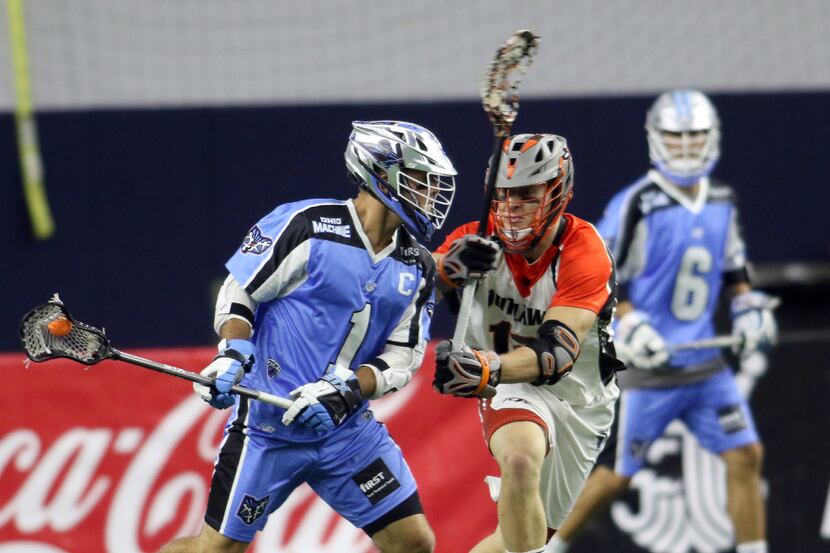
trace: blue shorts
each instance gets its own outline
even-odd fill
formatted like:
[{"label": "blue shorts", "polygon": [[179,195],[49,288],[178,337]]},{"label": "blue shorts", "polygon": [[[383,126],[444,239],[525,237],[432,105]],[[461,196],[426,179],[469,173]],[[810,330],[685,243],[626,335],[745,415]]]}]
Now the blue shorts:
[{"label": "blue shorts", "polygon": [[616,426],[618,430],[615,471],[622,476],[631,477],[644,466],[648,449],[655,440],[661,437],[669,423],[676,419],[681,420],[704,448],[716,454],[724,451],[758,442],[759,438],[748,404],[737,388],[731,370],[723,370],[702,381],[675,387],[625,389],[620,398],[619,416]]},{"label": "blue shorts", "polygon": [[344,426],[319,441],[307,442],[289,442],[262,435],[246,427],[247,401],[243,399],[228,426],[214,469],[205,521],[222,534],[237,541],[250,542],[265,525],[268,516],[283,504],[293,490],[305,482],[332,508],[357,527],[366,529],[393,509],[415,496],[418,507],[415,480],[399,449],[384,426],[375,420],[370,411],[345,422]]}]

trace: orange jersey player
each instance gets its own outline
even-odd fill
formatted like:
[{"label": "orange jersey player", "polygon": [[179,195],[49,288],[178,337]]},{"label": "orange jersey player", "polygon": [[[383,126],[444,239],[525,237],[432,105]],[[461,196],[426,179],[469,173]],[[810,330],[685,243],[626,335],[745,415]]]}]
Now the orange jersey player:
[{"label": "orange jersey player", "polygon": [[463,346],[455,351],[449,341],[437,345],[435,387],[438,392],[464,397],[481,397],[480,409],[486,442],[500,469],[501,479],[488,477],[492,497],[498,501],[499,527],[472,550],[477,553],[542,552],[549,535],[564,521],[604,443],[614,416],[614,403],[619,394],[614,374],[621,366],[614,356],[608,330],[616,300],[613,261],[594,226],[564,211],[572,194],[573,162],[564,137],[550,134],[521,134],[505,140],[487,234],[496,239],[477,237],[478,223],[465,224],[452,232],[434,254],[439,268],[439,286],[446,295],[470,278],[480,278]]}]

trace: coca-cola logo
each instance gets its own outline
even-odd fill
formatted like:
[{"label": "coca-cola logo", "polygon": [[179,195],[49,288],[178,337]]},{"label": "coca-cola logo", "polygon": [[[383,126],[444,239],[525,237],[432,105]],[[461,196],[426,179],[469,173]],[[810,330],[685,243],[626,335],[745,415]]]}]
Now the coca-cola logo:
[{"label": "coca-cola logo", "polygon": [[[0,438],[0,553],[90,553],[94,552],[141,553],[154,550],[175,537],[196,534],[201,527],[208,496],[210,474],[228,412],[210,409],[197,396],[189,395],[172,407],[151,429],[74,426],[60,430],[51,444],[36,428],[15,428]],[[375,551],[371,541],[363,532],[341,518],[306,486],[302,485],[271,518],[250,549],[253,553],[362,552]],[[414,390],[414,385],[375,403],[376,410],[388,417],[404,405]],[[106,419],[106,409],[101,409],[101,420]],[[175,388],[178,397],[182,388]]]}]

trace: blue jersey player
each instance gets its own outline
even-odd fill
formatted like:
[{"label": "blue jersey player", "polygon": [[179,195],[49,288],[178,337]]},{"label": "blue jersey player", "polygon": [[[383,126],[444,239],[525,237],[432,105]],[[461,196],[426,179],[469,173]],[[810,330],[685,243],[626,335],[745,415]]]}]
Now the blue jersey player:
[{"label": "blue jersey player", "polygon": [[[353,200],[314,199],[278,206],[252,228],[226,266],[229,273],[216,301],[215,328],[222,339],[217,357],[202,373],[217,378],[214,388],[197,387],[197,392],[215,408],[233,407],[215,466],[203,529],[199,536],[173,541],[163,552],[242,552],[293,490],[305,482],[337,512],[369,535],[382,552],[432,552],[435,539],[423,513],[413,476],[386,428],[373,418],[367,402],[404,387],[422,362],[433,304],[434,263],[428,250],[412,237],[427,238],[443,223],[453,199],[455,169],[435,136],[423,127],[402,121],[355,122],[345,155],[348,172],[361,190]],[[243,385],[294,399],[288,410],[228,394],[231,385],[241,381]]]},{"label": "blue jersey player", "polygon": [[764,506],[760,489],[762,449],[747,402],[739,392],[729,368],[718,349],[672,349],[671,345],[714,337],[714,318],[723,287],[731,299],[732,329],[739,342],[734,351],[742,357],[771,345],[777,336],[770,297],[749,287],[745,252],[732,191],[708,178],[719,157],[719,117],[709,99],[699,91],[677,90],[660,95],[647,114],[646,127],[652,168],[646,175],[614,196],[597,228],[614,252],[621,288],[615,343],[619,355],[630,367],[619,376],[622,389],[616,431],[616,447],[607,446],[571,514],[549,546],[551,552],[563,551],[592,515],[626,489],[635,473],[644,466],[647,449],[675,418],[682,421],[704,447],[721,456],[727,468],[728,511],[734,527],[737,553],[766,553]]}]

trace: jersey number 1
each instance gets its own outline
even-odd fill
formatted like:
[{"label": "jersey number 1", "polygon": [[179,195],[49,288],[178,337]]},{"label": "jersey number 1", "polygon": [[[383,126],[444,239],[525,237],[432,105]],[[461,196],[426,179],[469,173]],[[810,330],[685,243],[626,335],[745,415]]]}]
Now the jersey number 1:
[{"label": "jersey number 1", "polygon": [[366,337],[370,321],[371,313],[371,304],[366,303],[361,310],[353,312],[350,321],[350,329],[340,349],[334,362],[330,364],[327,372],[333,370],[335,365],[346,368],[351,368],[352,363],[356,354],[362,345]]},{"label": "jersey number 1", "polygon": [[710,288],[705,276],[712,268],[712,256],[708,250],[700,246],[692,246],[686,250],[681,260],[675,283],[671,306],[672,313],[677,320],[690,321],[698,319],[704,312],[708,303]]}]

